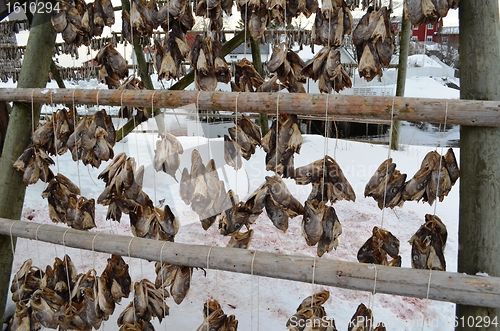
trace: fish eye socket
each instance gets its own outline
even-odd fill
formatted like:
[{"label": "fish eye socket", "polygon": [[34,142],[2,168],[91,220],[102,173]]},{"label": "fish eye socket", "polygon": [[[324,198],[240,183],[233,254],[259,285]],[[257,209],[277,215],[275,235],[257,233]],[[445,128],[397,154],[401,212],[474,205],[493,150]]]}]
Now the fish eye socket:
[{"label": "fish eye socket", "polygon": [[307,223],[311,222],[310,221],[310,218],[308,217],[307,217],[303,220]]},{"label": "fish eye socket", "polygon": [[307,172],[309,173],[306,173],[307,178],[308,177],[312,177],[312,173],[311,172]]},{"label": "fish eye socket", "polygon": [[418,260],[418,256],[416,255],[414,255],[413,257],[413,261],[414,259],[415,261]]},{"label": "fish eye socket", "polygon": [[241,226],[241,224],[236,224],[235,227],[237,229],[239,229]]}]

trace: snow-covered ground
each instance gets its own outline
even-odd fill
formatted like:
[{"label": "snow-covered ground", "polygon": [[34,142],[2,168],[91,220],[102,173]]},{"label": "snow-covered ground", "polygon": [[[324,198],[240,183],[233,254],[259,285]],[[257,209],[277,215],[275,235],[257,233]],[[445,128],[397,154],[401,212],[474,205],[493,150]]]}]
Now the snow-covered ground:
[{"label": "snow-covered ground", "polygon": [[[189,294],[181,305],[177,305],[169,298],[170,314],[161,325],[155,324],[156,330],[195,330],[203,322],[202,307],[207,298],[218,299],[226,313],[236,315],[240,330],[286,330],[285,323],[304,298],[319,290],[328,289],[331,295],[325,306],[328,316],[334,318],[338,329],[345,330],[358,305],[363,303],[372,308],[375,322],[384,322],[388,330],[423,330],[443,331],[452,330],[454,325],[454,304],[380,294],[317,286],[303,283],[211,270],[205,276],[203,271],[195,269]],[[300,155],[296,155],[295,166],[301,166],[322,158],[326,150],[338,162],[356,192],[356,202],[341,201],[333,204],[343,228],[338,249],[321,258],[356,261],[356,252],[370,236],[373,227],[382,225],[400,240],[404,268],[410,267],[410,246],[407,242],[423,222],[425,214],[435,212],[447,226],[449,235],[445,253],[448,271],[456,271],[457,264],[458,200],[458,181],[447,197],[435,206],[409,201],[402,207],[382,213],[374,200],[363,196],[364,187],[377,168],[388,156],[389,152],[386,146],[325,138],[313,135],[305,135]],[[216,223],[207,232],[202,229],[197,215],[186,206],[179,197],[179,184],[167,174],[154,172],[151,165],[157,138],[154,133],[133,133],[124,142],[115,145],[115,153],[125,152],[146,168],[144,190],[157,204],[164,198],[182,224],[175,242],[225,246],[230,239],[219,234]],[[243,201],[264,181],[264,177],[272,173],[265,171],[263,150],[259,148],[249,161],[244,161],[244,168],[237,172],[224,164],[221,138],[207,140],[203,137],[178,137],[186,151],[181,157],[181,168],[190,166],[190,153],[193,147],[200,151],[204,162],[214,157],[221,179],[226,179],[226,189],[232,188]],[[403,122],[401,133],[401,150],[390,154],[400,171],[411,178],[418,169],[426,153],[432,150],[442,151],[442,146],[459,138],[458,127],[453,127],[444,134],[432,126],[417,127]],[[109,255],[58,246],[41,242],[18,239],[13,274],[27,258],[33,259],[34,265],[43,268],[54,261],[54,257],[69,254],[80,273],[94,268],[101,274]],[[316,248],[307,246],[301,232],[301,217],[293,218],[286,234],[278,231],[263,212],[253,227],[255,233],[250,248],[262,251],[315,256]],[[97,198],[104,188],[104,183],[96,177],[105,168],[106,163],[95,169],[74,163],[68,153],[55,159],[56,164],[52,169],[67,176],[82,189],[82,195],[88,198]],[[406,96],[418,97],[458,98],[458,91],[445,87],[442,78],[417,76],[407,79]],[[27,188],[22,219],[40,223],[49,223],[47,201],[40,196],[46,185],[40,182]],[[124,216],[121,223],[106,221],[106,208],[96,204],[96,232],[131,235],[128,217]],[[154,263],[126,257],[134,282],[143,278],[155,279]],[[298,186],[291,180],[284,180],[291,193],[303,203],[311,190],[310,185]],[[117,307],[113,316],[101,326],[101,330],[118,330],[115,320],[130,301],[126,300]],[[70,87],[83,88],[95,88],[95,82],[81,82]],[[167,121],[183,121],[183,117],[166,116]],[[458,159],[460,150],[454,149]]]},{"label": "snow-covered ground", "polygon": [[[356,261],[356,252],[370,236],[372,227],[382,225],[400,239],[404,267],[410,267],[410,246],[407,242],[423,222],[425,213],[434,213],[434,206],[409,201],[401,208],[381,212],[373,199],[363,197],[364,186],[376,169],[388,156],[388,149],[383,146],[329,139],[313,135],[305,135],[301,154],[296,157],[295,166],[301,166],[321,158],[327,143],[328,154],[335,157],[356,192],[356,202],[339,201],[334,206],[344,229],[338,249],[321,258]],[[236,315],[241,330],[254,330],[285,329],[286,322],[303,298],[326,287],[288,281],[209,270],[205,278],[203,271],[195,270],[189,295],[179,307],[169,299],[170,315],[164,322],[166,328],[193,330],[201,324],[203,302],[209,297],[217,299],[227,313]],[[357,306],[362,302],[372,307],[375,321],[383,321],[389,330],[421,330],[424,314],[426,318],[425,330],[451,330],[453,326],[454,304],[378,294],[372,298],[370,293],[333,288],[327,288],[331,293],[331,297],[325,306],[328,316],[334,317],[339,329],[345,329]],[[178,184],[170,176],[152,171],[150,153],[154,148],[155,137],[151,134],[131,135],[127,144],[119,144],[114,148],[118,152],[124,151],[146,167],[145,192],[157,202],[162,199],[171,206],[182,225],[175,242],[225,246],[230,238],[219,235],[216,224],[206,232],[201,228],[198,218],[178,197]],[[255,234],[250,248],[262,251],[315,256],[316,248],[307,246],[301,232],[301,217],[293,218],[286,234],[279,232],[263,212],[253,227]],[[94,267],[100,273],[105,265],[108,255],[19,239],[14,264],[15,272],[26,258],[32,258],[35,265],[42,267],[53,262],[55,256],[62,257],[65,252],[71,256],[80,273]],[[211,151],[222,179],[225,172],[229,180],[225,188],[236,190],[240,198],[244,199],[263,182],[264,176],[272,173],[264,171],[264,153],[260,148],[238,173],[223,164],[221,139],[210,139]],[[446,251],[448,271],[456,271],[458,203],[458,188],[457,183],[444,201],[436,206],[436,213],[447,224],[449,235]],[[82,195],[96,198],[104,188],[104,183],[96,178],[101,170],[77,166],[67,154],[58,158],[56,168],[82,188]],[[46,185],[40,182],[28,188],[22,219],[42,223],[49,223],[47,202],[39,196]],[[400,171],[411,176],[417,171],[425,154],[436,147],[406,145],[402,151],[390,153]],[[106,208],[97,204],[96,212],[97,232],[131,235],[127,217],[118,224],[105,220]],[[154,263],[124,257],[130,266],[133,279],[155,278]],[[194,147],[201,151],[203,159],[207,162],[208,146],[205,138],[179,137],[187,151],[183,155],[181,167],[189,166],[189,148]],[[311,186],[296,186],[293,180],[284,180],[292,194],[301,201],[306,201]],[[104,331],[118,329],[114,321],[126,305],[126,301],[117,307],[115,315],[103,326]]]}]

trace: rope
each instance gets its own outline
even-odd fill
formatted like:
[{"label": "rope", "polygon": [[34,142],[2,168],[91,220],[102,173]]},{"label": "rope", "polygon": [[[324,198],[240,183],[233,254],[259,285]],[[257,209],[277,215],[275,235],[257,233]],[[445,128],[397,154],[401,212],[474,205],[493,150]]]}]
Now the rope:
[{"label": "rope", "polygon": [[52,115],[51,120],[53,127],[53,131],[55,148],[56,164],[58,174],[60,172],[59,165],[59,157],[58,151],[57,144],[56,127],[54,121],[54,116],[55,112],[54,111],[53,96],[53,92],[54,91],[50,90],[50,96],[52,111]]},{"label": "rope", "polygon": [[323,170],[322,168],[323,172],[322,193],[322,199],[324,202],[324,194],[325,190],[324,189],[326,174],[327,169],[326,168],[326,156],[328,153],[328,142],[327,133],[328,113],[329,95],[328,93],[326,97],[325,110],[325,126],[324,135],[325,139],[324,144],[324,151],[323,166],[322,164]]},{"label": "rope", "polygon": [[200,118],[199,101],[199,97],[202,91],[199,91],[197,95],[196,102],[196,130],[197,140],[198,152],[200,148],[200,133],[199,131],[201,123],[200,125],[200,123],[199,116]]},{"label": "rope", "polygon": [[[445,102],[445,113],[444,126],[442,135],[443,141],[444,139],[446,129],[448,114],[448,103],[446,99]],[[437,185],[439,191],[440,176],[441,174],[442,161],[442,157],[440,157],[439,162],[438,178]],[[437,143],[436,150],[439,145],[441,145],[441,153],[439,154],[443,155],[443,152],[444,148],[441,144],[439,137],[439,133],[438,135],[438,139]],[[437,206],[438,204],[438,200],[435,201],[434,210],[434,215],[436,215]]]},{"label": "rope", "polygon": [[38,236],[38,232],[40,228],[43,224],[39,224],[35,232],[36,247],[38,258],[38,265],[42,265],[42,261],[40,255],[39,243]]},{"label": "rope", "polygon": [[[156,169],[154,169],[154,155],[152,160],[153,166],[153,178],[154,198],[154,204],[156,204],[158,200],[157,199],[157,195],[156,176]],[[152,114],[154,114],[154,96],[157,91],[158,90],[155,90],[152,95],[151,100],[151,104]],[[155,148],[155,135],[153,130],[150,131],[152,131],[153,143],[153,151]],[[159,132],[159,127],[158,130]]]},{"label": "rope", "polygon": [[[214,246],[211,246],[208,251],[207,256],[207,261],[206,265],[207,273],[210,269],[209,266],[209,262],[211,251]],[[209,314],[209,296],[208,294],[210,293],[207,293],[207,302],[206,300],[207,306],[206,315],[208,318]],[[207,288],[208,290],[208,285]]]},{"label": "rope", "polygon": [[376,264],[373,264],[374,270],[374,283],[373,290],[370,294],[369,303],[369,307],[373,312],[373,309],[375,298],[377,283],[378,272]]},{"label": "rope", "polygon": [[[67,256],[66,252],[65,237],[68,231],[72,229],[70,228],[68,228],[63,234],[62,244],[63,244],[64,257],[66,270],[66,274],[67,278],[68,288],[70,299],[71,302],[71,291],[72,293],[71,286],[71,280],[69,275],[69,271],[68,260],[66,257]],[[69,256],[68,257],[69,259]]]},{"label": "rope", "polygon": [[35,127],[34,112],[34,89],[32,89],[31,94],[31,102],[32,118],[32,136],[35,131]]},{"label": "rope", "polygon": [[[316,256],[314,256],[313,263],[312,280],[311,286],[312,294],[313,296],[315,293],[315,280],[316,264],[316,260],[317,260]],[[313,304],[314,300],[311,300],[311,308],[313,308]]]},{"label": "rope", "polygon": [[[429,269],[429,276],[428,280],[426,296],[426,300],[430,299],[429,298],[430,289],[432,273],[432,269]],[[422,314],[422,328],[421,330],[423,331],[425,326],[425,314]]]},{"label": "rope", "polygon": [[277,173],[278,159],[278,150],[279,132],[279,108],[280,92],[277,93],[276,110],[276,132],[275,151],[275,167],[274,172]]},{"label": "rope", "polygon": [[[132,237],[128,245],[127,251],[128,253],[129,263],[128,263],[130,268],[131,266],[131,245],[135,237]],[[134,292],[134,296],[132,296],[133,299],[135,296],[135,287],[133,284],[131,287],[131,293],[132,291]],[[135,302],[135,301],[136,300],[132,299],[132,303],[134,310],[135,311],[136,311]]]},{"label": "rope", "polygon": [[253,330],[253,324],[254,308],[253,304],[254,292],[254,262],[257,252],[255,249],[253,252],[251,263],[251,330]]},{"label": "rope", "polygon": [[[394,120],[393,121],[394,115],[395,96],[393,96],[393,98],[391,110],[391,120],[389,136],[388,156],[387,159],[391,158],[391,146],[390,146],[392,139]],[[386,171],[385,180],[384,191],[383,204],[381,222],[381,227],[382,229],[384,224],[384,220],[386,201],[386,197],[388,181],[388,175],[389,163],[387,163],[386,166]]]},{"label": "rope", "polygon": [[[76,118],[77,111],[75,105],[75,93],[76,89],[73,89],[72,97],[73,113],[73,119],[74,127],[75,129],[77,125]],[[77,167],[78,183],[78,187],[81,187],[80,174],[79,154],[77,151]],[[77,148],[76,145],[77,136],[75,133],[74,138],[74,143],[75,147],[73,148]]]},{"label": "rope", "polygon": [[[121,92],[120,97],[120,123],[122,135],[122,141],[124,137],[124,125],[123,108],[123,94],[126,90],[125,89]],[[122,143],[122,152],[124,152],[124,149],[125,145],[126,144]]]},{"label": "rope", "polygon": [[95,240],[100,233],[98,233],[93,237],[92,242],[92,249],[93,260],[92,262],[93,268],[95,271],[95,252],[94,248]]},{"label": "rope", "polygon": [[[163,268],[164,270],[163,256],[163,252],[165,245],[166,243],[167,245],[167,241],[165,241],[161,248],[160,253],[160,259],[159,264],[160,262],[160,268],[162,284],[162,305],[165,310],[165,290],[166,290],[164,286],[164,275]],[[165,323],[165,330],[167,330],[167,323]]]},{"label": "rope", "polygon": [[236,134],[236,140],[235,140],[237,147],[235,148],[240,149],[240,153],[239,154],[237,150],[236,157],[236,166],[235,171],[236,169],[235,184],[235,188],[236,196],[238,193],[238,177],[239,163],[240,161],[242,166],[243,165],[243,161],[241,155],[241,148],[239,147],[238,140],[238,126],[237,122],[238,114],[238,99],[240,95],[241,91],[236,94],[235,105],[235,117],[234,122],[235,120]]}]

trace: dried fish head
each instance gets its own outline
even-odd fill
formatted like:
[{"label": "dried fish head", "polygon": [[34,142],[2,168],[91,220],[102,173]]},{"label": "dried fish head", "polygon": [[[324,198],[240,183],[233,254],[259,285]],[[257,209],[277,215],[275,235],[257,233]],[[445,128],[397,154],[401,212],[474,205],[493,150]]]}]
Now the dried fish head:
[{"label": "dried fish head", "polygon": [[295,169],[294,179],[297,185],[305,185],[319,180],[323,177],[324,173],[324,165],[325,159],[321,159],[307,165],[299,167]]},{"label": "dried fish head", "polygon": [[288,226],[289,217],[288,215],[281,205],[276,202],[272,197],[268,195],[265,199],[265,207],[267,215],[275,226],[277,228],[285,233],[287,232]]},{"label": "dried fish head", "polygon": [[156,276],[155,284],[156,288],[165,288],[171,286],[176,276],[177,271],[179,270],[179,266],[165,263],[156,262],[155,266],[157,277]]},{"label": "dried fish head", "polygon": [[182,266],[177,271],[174,279],[172,284],[171,291],[172,298],[173,298],[175,303],[179,305],[184,299],[187,295],[190,288],[191,279],[193,270],[191,267]]},{"label": "dried fish head", "polygon": [[448,171],[452,186],[453,185],[454,185],[456,181],[460,176],[460,171],[458,165],[458,163],[452,148],[449,148],[446,154],[443,156],[444,160],[444,164],[446,168]]},{"label": "dried fish head", "polygon": [[331,207],[327,207],[326,211],[323,216],[322,222],[323,232],[320,239],[318,243],[317,251],[317,255],[320,257],[325,253],[329,252],[333,249],[338,247],[338,238],[342,233],[342,228],[341,224],[333,207],[329,206]]},{"label": "dried fish head", "polygon": [[398,239],[390,232],[386,230],[378,228],[379,227],[374,227],[373,232],[373,236],[377,241],[382,242],[381,248],[389,255],[394,258],[398,258],[399,250],[400,243]]},{"label": "dried fish head", "polygon": [[405,182],[407,176],[406,174],[402,174],[396,169],[392,174],[391,178],[387,184],[385,192],[385,199],[378,199],[378,205],[380,209],[383,209],[384,207],[393,208],[396,206],[400,205],[404,202],[401,199],[404,188]]},{"label": "dried fish head", "polygon": [[372,330],[374,325],[373,320],[372,310],[368,308],[363,304],[361,303],[358,307],[350,322],[348,326],[348,331],[367,331]]},{"label": "dried fish head", "polygon": [[252,213],[256,214],[260,214],[265,206],[265,200],[269,193],[268,194],[268,189],[267,182],[265,182],[262,184],[250,195],[245,203],[245,207]]},{"label": "dried fish head", "polygon": [[267,176],[265,177],[267,184],[269,188],[269,193],[272,197],[277,203],[284,207],[289,217],[294,217],[298,215],[302,215],[304,212],[304,208],[300,202],[291,194],[286,185],[283,181],[280,176],[277,175],[273,176]]},{"label": "dried fish head", "polygon": [[249,231],[243,232],[237,232],[232,235],[230,240],[227,245],[227,247],[232,248],[237,248],[248,249],[249,246],[253,236],[254,231],[251,229],[247,230]]},{"label": "dried fish head", "polygon": [[224,158],[227,164],[237,170],[241,168],[242,164],[241,155],[241,147],[233,140],[227,135],[225,133],[224,138]]},{"label": "dried fish head", "polygon": [[297,309],[297,313],[303,309],[316,306],[320,306],[324,304],[328,300],[330,296],[330,292],[326,290],[323,290],[308,297],[304,299]]},{"label": "dried fish head", "polygon": [[302,233],[306,240],[306,242],[309,246],[313,246],[317,244],[321,237],[323,233],[323,227],[322,222],[324,214],[326,211],[326,207],[323,201],[313,200],[307,200],[304,205],[304,214],[302,222]]},{"label": "dried fish head", "polygon": [[396,168],[396,164],[392,162],[392,158],[389,158],[382,163],[378,168],[365,187],[364,193],[365,197],[369,196],[373,196],[378,197],[382,195],[385,190],[385,186],[389,181],[392,175]]},{"label": "dried fish head", "polygon": [[197,331],[215,330],[219,330],[224,324],[226,322],[227,316],[222,310],[223,309],[217,309],[204,319],[203,323],[197,328]]},{"label": "dried fish head", "polygon": [[44,327],[56,329],[58,325],[55,315],[56,310],[51,307],[44,298],[42,294],[42,290],[40,289],[35,291],[29,301],[32,312],[32,320],[33,322],[42,324]]}]

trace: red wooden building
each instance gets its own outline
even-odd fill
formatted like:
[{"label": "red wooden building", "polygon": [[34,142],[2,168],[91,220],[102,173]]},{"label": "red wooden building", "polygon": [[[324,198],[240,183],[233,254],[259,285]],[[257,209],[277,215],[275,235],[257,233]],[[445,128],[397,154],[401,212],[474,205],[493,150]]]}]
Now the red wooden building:
[{"label": "red wooden building", "polygon": [[459,45],[459,27],[442,27],[435,35],[434,37],[434,41],[441,44],[456,47]]},{"label": "red wooden building", "polygon": [[423,24],[419,26],[416,26],[412,25],[412,35],[411,39],[415,41],[419,41],[422,42],[426,41],[431,42],[436,41],[434,37],[437,32],[443,27],[443,21],[441,17],[436,24]]}]

